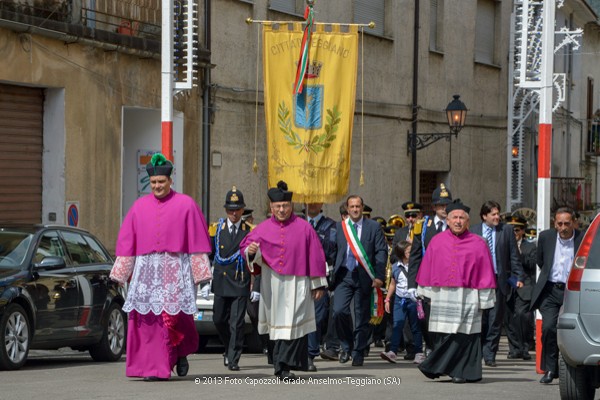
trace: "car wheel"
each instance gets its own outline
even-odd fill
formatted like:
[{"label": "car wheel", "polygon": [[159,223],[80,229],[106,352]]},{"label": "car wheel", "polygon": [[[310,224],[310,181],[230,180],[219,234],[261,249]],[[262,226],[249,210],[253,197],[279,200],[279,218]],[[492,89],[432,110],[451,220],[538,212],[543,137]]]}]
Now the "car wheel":
[{"label": "car wheel", "polygon": [[118,361],[121,357],[125,349],[126,331],[126,326],[124,314],[119,304],[113,303],[109,308],[105,324],[103,328],[103,333],[101,341],[89,348],[90,354],[95,361]]},{"label": "car wheel", "polygon": [[0,321],[0,337],[2,345],[0,349],[0,368],[7,370],[15,370],[20,368],[25,364],[29,351],[31,336],[30,324],[25,311],[21,305],[13,303],[7,306]]},{"label": "car wheel", "polygon": [[566,400],[594,400],[595,390],[590,379],[589,378],[587,369],[583,366],[575,367],[568,365],[561,354],[559,361],[559,388],[561,399]]}]

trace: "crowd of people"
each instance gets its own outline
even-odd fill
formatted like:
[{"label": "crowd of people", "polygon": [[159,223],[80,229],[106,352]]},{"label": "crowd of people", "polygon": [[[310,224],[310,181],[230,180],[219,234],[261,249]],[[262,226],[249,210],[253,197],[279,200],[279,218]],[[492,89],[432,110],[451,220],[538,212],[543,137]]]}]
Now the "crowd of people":
[{"label": "crowd of people", "polygon": [[[449,375],[455,384],[482,380],[483,366],[495,368],[501,332],[505,329],[509,346],[508,359],[530,360],[534,341],[533,310],[539,309],[543,319],[541,340],[543,376],[539,382],[548,384],[558,377],[556,322],[571,264],[582,236],[576,225],[574,211],[565,207],[555,210],[554,227],[541,233],[536,247],[535,233],[522,215],[502,215],[498,201],[487,201],[479,208],[479,221],[472,221],[471,208],[452,196],[448,187],[441,183],[432,194],[432,216],[425,215],[421,205],[412,201],[402,204],[403,214],[384,219],[370,216],[372,210],[359,195],[349,195],[340,207],[340,221],[324,216],[321,203],[308,203],[300,215],[294,213],[293,193],[284,181],[269,189],[270,217],[255,226],[241,191],[234,186],[225,196],[225,217],[209,227],[195,201],[171,189],[172,164],[159,154],[147,166],[152,193],[137,200],[123,222],[117,242],[117,258],[110,278],[120,283],[131,282],[123,309],[129,313],[126,375],[152,381],[169,379],[173,368],[180,377],[188,373],[187,356],[197,348],[198,336],[193,323],[196,296],[214,295],[214,324],[224,345],[223,363],[229,371],[240,371],[246,312],[250,316],[264,344],[265,351],[277,377],[289,381],[297,378],[293,371],[316,371],[315,358],[361,367],[372,347],[381,347],[381,362],[398,363],[401,352],[430,379]],[[541,270],[536,282],[536,264]]]}]

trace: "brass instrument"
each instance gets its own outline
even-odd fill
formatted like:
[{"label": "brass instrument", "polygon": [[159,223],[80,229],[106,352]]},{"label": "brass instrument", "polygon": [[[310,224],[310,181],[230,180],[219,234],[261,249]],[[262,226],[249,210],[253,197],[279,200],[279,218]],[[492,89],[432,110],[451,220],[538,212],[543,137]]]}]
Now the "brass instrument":
[{"label": "brass instrument", "polygon": [[388,246],[388,255],[385,274],[385,283],[384,290],[388,290],[391,281],[392,273],[392,265],[390,261],[393,248],[392,246]]},{"label": "brass instrument", "polygon": [[388,225],[394,225],[398,227],[399,228],[405,227],[407,225],[407,221],[406,220],[403,216],[399,215],[395,214],[397,215],[393,215],[387,220]]}]

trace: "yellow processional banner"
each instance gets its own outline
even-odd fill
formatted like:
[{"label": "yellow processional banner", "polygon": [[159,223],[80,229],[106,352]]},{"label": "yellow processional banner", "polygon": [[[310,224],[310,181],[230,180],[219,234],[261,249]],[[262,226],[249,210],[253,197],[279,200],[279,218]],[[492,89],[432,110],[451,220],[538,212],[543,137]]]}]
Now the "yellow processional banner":
[{"label": "yellow processional banner", "polygon": [[290,31],[287,24],[281,24],[276,30],[270,25],[263,25],[264,50],[263,54],[268,163],[268,175],[269,187],[274,187],[279,180],[284,180],[294,195],[294,201],[307,203],[318,202],[332,203],[341,199],[348,192],[350,169],[351,144],[355,99],[358,51],[358,27],[349,25],[347,32],[342,32],[339,25],[331,25],[331,31],[325,31],[324,25],[316,25],[310,41],[309,60],[301,93],[294,94],[294,84],[303,33],[301,24],[295,23]]}]

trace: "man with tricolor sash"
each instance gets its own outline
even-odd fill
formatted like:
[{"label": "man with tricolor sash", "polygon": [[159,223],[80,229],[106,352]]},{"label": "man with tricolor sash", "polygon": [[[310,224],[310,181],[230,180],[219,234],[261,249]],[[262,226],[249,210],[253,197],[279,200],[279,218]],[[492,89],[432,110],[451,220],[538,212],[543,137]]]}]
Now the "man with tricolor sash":
[{"label": "man with tricolor sash", "polygon": [[[381,227],[379,223],[363,217],[364,202],[360,196],[352,195],[345,201],[349,217],[342,221],[337,223],[337,254],[334,269],[334,287],[335,293],[333,305],[333,316],[337,332],[340,339],[341,347],[339,358],[340,363],[345,363],[352,357],[352,366],[362,366],[364,361],[364,351],[368,345],[368,341],[371,330],[369,326],[370,321],[380,321],[384,311],[383,298],[381,288],[385,279],[385,271],[387,260],[387,247]],[[353,330],[350,306],[354,300],[354,328]]]}]

